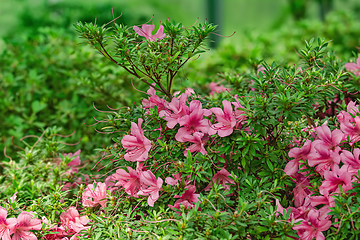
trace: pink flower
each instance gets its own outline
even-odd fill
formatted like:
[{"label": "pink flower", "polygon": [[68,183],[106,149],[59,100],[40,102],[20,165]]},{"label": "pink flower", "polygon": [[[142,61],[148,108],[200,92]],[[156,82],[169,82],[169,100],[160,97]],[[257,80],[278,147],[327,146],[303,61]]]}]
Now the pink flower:
[{"label": "pink flower", "polygon": [[175,209],[180,209],[180,204],[185,206],[187,209],[187,207],[191,208],[195,205],[192,203],[195,203],[199,201],[200,194],[195,194],[196,188],[194,185],[190,185],[186,188],[189,189],[185,191],[181,196],[177,195],[176,194],[174,198],[180,198],[175,202],[174,206],[170,205],[168,205],[170,208]]},{"label": "pink flower", "polygon": [[107,188],[106,184],[101,182],[97,183],[96,184],[96,180],[95,183],[87,185],[87,187],[84,192],[82,196],[82,202],[83,206],[88,207],[94,207],[98,205],[99,204],[103,207],[107,206],[106,205],[107,191],[106,193]]},{"label": "pink flower", "polygon": [[319,219],[319,211],[313,209],[309,211],[308,216],[308,220],[306,221],[301,221],[303,222],[299,225],[295,225],[293,228],[294,230],[298,230],[298,234],[301,240],[310,240],[314,238],[317,240],[325,240],[325,236],[322,232],[327,230],[329,229],[331,225],[331,221],[326,219],[322,220]]},{"label": "pink flower", "polygon": [[289,152],[289,154],[288,154],[290,158],[295,158],[295,159],[288,162],[284,170],[287,175],[292,175],[298,172],[299,170],[299,164],[300,166],[299,160],[307,161],[307,156],[310,152],[311,148],[311,144],[312,144],[311,140],[307,140],[304,145],[300,148],[292,148]]},{"label": "pink flower", "polygon": [[236,124],[236,120],[233,111],[232,106],[230,101],[224,100],[223,99],[223,103],[224,111],[220,108],[215,107],[210,109],[216,116],[218,123],[214,124],[213,127],[217,132],[220,137],[225,137],[230,135],[233,131],[233,129]]},{"label": "pink flower", "polygon": [[112,175],[112,180],[117,181],[119,181],[114,185],[116,186],[120,186],[124,187],[126,193],[132,196],[133,197],[138,197],[138,193],[140,189],[141,185],[140,178],[141,170],[137,169],[138,170],[134,170],[130,167],[127,167],[128,171],[128,172],[122,169],[118,169],[115,174]]},{"label": "pink flower", "polygon": [[221,170],[214,175],[212,179],[210,184],[203,190],[207,191],[211,191],[210,190],[213,186],[214,182],[215,183],[221,184],[224,188],[225,190],[229,191],[230,189],[230,185],[235,184],[234,180],[230,179],[229,176],[233,176],[224,168],[221,169]]},{"label": "pink flower", "polygon": [[[177,174],[173,174],[174,178],[169,177],[168,176],[165,180],[166,183],[172,186],[174,186],[178,184],[178,183],[182,181],[182,173],[175,173]],[[190,178],[189,174],[184,182],[185,189],[189,184],[190,183],[189,176]]]},{"label": "pink flower", "polygon": [[[167,101],[163,99],[156,95],[156,90],[152,87],[150,87],[147,92],[148,96],[149,94],[149,99],[143,99],[142,102],[144,108],[147,109],[147,113],[149,113],[148,109],[153,109],[156,105],[157,107],[159,112],[166,109],[165,105],[167,104]],[[154,86],[156,85],[154,84],[153,84]]]},{"label": "pink flower", "polygon": [[154,35],[152,35],[153,29],[154,31],[155,26],[154,24],[150,25],[146,24],[143,24],[141,29],[137,26],[133,26],[134,31],[139,35],[144,37],[152,42],[156,40],[157,39],[163,39],[165,36],[164,32],[164,28],[161,24],[156,34]]},{"label": "pink flower", "polygon": [[66,212],[61,213],[60,218],[62,225],[69,229],[74,231],[77,233],[88,228],[88,227],[83,226],[86,225],[90,220],[85,216],[80,217],[79,214],[79,213],[75,207],[71,206]]},{"label": "pink flower", "polygon": [[313,166],[317,165],[315,169],[322,175],[324,171],[329,169],[329,166],[332,170],[334,168],[335,164],[339,164],[340,162],[340,155],[337,153],[332,151],[325,147],[319,142],[316,144],[312,144],[312,148],[311,152],[308,156],[308,162],[309,166],[313,167]]},{"label": "pink flower", "polygon": [[180,118],[184,116],[189,114],[189,108],[186,104],[186,101],[188,97],[184,92],[183,94],[181,94],[179,98],[175,97],[173,98],[171,102],[166,104],[167,110],[163,110],[159,112],[159,116],[165,118],[163,119],[167,121],[167,127],[171,128],[170,129],[174,128]]},{"label": "pink flower", "polygon": [[10,198],[10,200],[12,203],[16,202],[17,196],[17,192],[13,193],[15,194]]},{"label": "pink flower", "polygon": [[316,132],[319,139],[314,141],[313,144],[317,144],[319,142],[322,146],[327,148],[337,153],[341,150],[339,146],[340,143],[343,139],[344,135],[342,131],[338,129],[336,129],[331,132],[330,128],[325,125],[323,125],[316,128]]},{"label": "pink flower", "polygon": [[237,125],[242,123],[246,118],[246,112],[241,109],[245,109],[239,102],[237,98],[239,96],[235,95],[235,102],[232,102],[232,104],[233,104],[235,108],[234,115],[236,119],[237,123]]},{"label": "pink flower", "polygon": [[340,184],[345,192],[350,189],[352,189],[352,179],[351,179],[353,174],[349,173],[348,169],[349,165],[343,165],[340,169],[338,165],[335,165],[333,171],[325,171],[324,174],[324,180],[319,188],[319,192],[323,195],[327,195],[331,192],[340,192],[339,187]]},{"label": "pink flower", "polygon": [[360,76],[360,56],[359,56],[356,63],[347,63],[345,64],[345,68],[349,71],[353,72],[355,75]]},{"label": "pink flower", "polygon": [[200,152],[204,155],[208,154],[207,153],[206,148],[205,150],[204,145],[209,139],[209,137],[200,132],[196,132],[192,134],[194,135],[187,135],[182,138],[183,141],[192,142],[193,144],[186,148],[184,152],[183,152],[186,157],[188,156],[188,151],[192,152],[190,153],[196,152]]},{"label": "pink flower", "polygon": [[190,113],[178,119],[179,124],[184,127],[179,129],[175,137],[176,140],[181,142],[185,142],[186,140],[182,139],[186,136],[188,136],[195,132],[201,132],[205,134],[207,133],[210,135],[216,134],[216,130],[212,129],[210,126],[210,121],[207,119],[205,119],[202,117],[211,115],[211,111],[206,109],[202,109],[202,105],[201,102],[197,100],[194,100],[190,102]]},{"label": "pink flower", "polygon": [[124,136],[121,142],[124,148],[126,148],[127,152],[124,156],[125,160],[134,162],[135,161],[145,161],[148,157],[148,152],[150,151],[151,147],[151,142],[145,137],[142,128],[141,130],[141,125],[143,121],[143,119],[139,118],[138,121],[138,125],[135,124],[137,123],[131,122],[131,134],[133,135],[128,135]]},{"label": "pink flower", "polygon": [[40,219],[34,219],[32,214],[28,212],[22,211],[18,216],[16,220],[17,221],[10,224],[9,225],[9,226],[11,233],[14,233],[12,239],[25,240],[37,240],[37,238],[34,233],[29,231],[36,230],[41,230],[42,226],[41,221]]},{"label": "pink flower", "polygon": [[10,230],[9,225],[10,225],[14,226],[17,222],[16,218],[8,218],[7,220],[7,211],[5,208],[1,207],[0,208],[0,238],[6,240],[10,240]]},{"label": "pink flower", "polygon": [[66,232],[65,228],[62,226],[59,227],[55,226],[48,230],[51,232],[57,232],[53,234],[49,234],[45,235],[45,239],[48,240],[68,240],[67,236],[71,235],[74,233],[72,232]]},{"label": "pink flower", "polygon": [[227,88],[222,85],[219,86],[219,83],[211,82],[210,84],[210,88],[211,90],[210,95],[214,95],[214,93],[219,93],[229,91],[231,91],[231,88]]},{"label": "pink flower", "polygon": [[75,157],[72,161],[67,164],[67,166],[77,166],[81,164],[80,156],[81,150],[80,148],[79,150],[78,150],[74,153],[63,154],[64,157],[68,156],[68,158],[72,158]]},{"label": "pink flower", "polygon": [[294,203],[295,207],[299,207],[304,205],[306,201],[306,200],[313,192],[308,189],[308,188],[310,185],[308,179],[308,178],[303,175],[298,173],[299,174],[295,174],[296,186],[293,190],[294,194]]},{"label": "pink flower", "polygon": [[352,142],[353,143],[360,141],[360,117],[356,115],[355,119],[351,118],[347,118],[345,117],[344,121],[340,124],[340,128],[345,134],[349,135]]},{"label": "pink flower", "polygon": [[149,170],[141,172],[140,177],[141,185],[141,189],[138,193],[138,195],[146,195],[144,196],[150,195],[148,198],[147,203],[148,201],[149,206],[153,207],[154,206],[154,202],[158,200],[159,196],[159,192],[162,188],[163,180],[160,178],[156,178],[154,174]]}]

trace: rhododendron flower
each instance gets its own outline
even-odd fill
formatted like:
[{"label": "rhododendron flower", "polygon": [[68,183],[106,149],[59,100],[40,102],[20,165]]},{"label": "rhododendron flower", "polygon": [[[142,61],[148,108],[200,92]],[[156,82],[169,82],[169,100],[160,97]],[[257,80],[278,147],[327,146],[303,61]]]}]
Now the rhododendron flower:
[{"label": "rhododendron flower", "polygon": [[145,137],[142,128],[141,130],[141,125],[143,121],[143,119],[139,118],[138,120],[138,124],[131,122],[131,134],[133,135],[128,135],[124,136],[121,142],[123,146],[127,151],[128,152],[124,155],[125,160],[134,162],[135,161],[144,161],[148,158],[148,154],[151,148],[151,144],[150,140]]},{"label": "rhododendron flower", "polygon": [[65,228],[62,226],[58,227],[56,226],[48,230],[51,232],[57,232],[53,234],[49,234],[45,235],[45,239],[48,240],[68,240],[67,236],[73,234],[73,232],[66,232]]},{"label": "rhododendron flower", "polygon": [[[174,178],[169,177],[168,176],[165,180],[166,183],[172,186],[176,185],[180,182],[182,181],[182,173],[175,173],[177,174],[173,174]],[[190,179],[189,181],[190,176],[188,175],[187,174],[186,179],[184,182],[184,187],[186,188],[190,183]]]},{"label": "rhododendron flower", "polygon": [[80,153],[81,153],[81,149],[78,150],[74,153],[63,154],[64,157],[68,156],[70,158],[74,158],[72,157],[76,156],[72,161],[67,164],[67,166],[77,166],[81,164]]},{"label": "rhododendron flower", "polygon": [[15,225],[17,222],[16,218],[8,218],[7,220],[7,211],[5,208],[1,207],[0,207],[0,238],[6,240],[10,240],[10,230],[9,225]]},{"label": "rhododendron flower", "polygon": [[197,132],[207,133],[210,135],[216,134],[216,130],[210,127],[211,125],[209,120],[202,117],[211,115],[211,111],[206,109],[202,109],[202,105],[200,101],[196,100],[194,100],[190,102],[190,113],[180,118],[178,121],[181,127],[175,136],[176,141],[185,142],[184,137],[187,136],[191,135],[192,133]]},{"label": "rhododendron flower", "polygon": [[205,150],[204,145],[209,139],[210,138],[206,135],[200,132],[196,132],[192,134],[194,135],[188,135],[183,137],[182,140],[188,142],[192,142],[193,144],[186,148],[184,152],[183,152],[186,157],[188,156],[188,151],[192,152],[190,153],[196,152],[200,152],[204,155],[208,154],[207,153],[206,148]]},{"label": "rhododendron flower", "polygon": [[235,102],[232,102],[232,104],[233,104],[235,108],[234,115],[237,122],[237,125],[242,123],[246,118],[246,112],[241,109],[245,109],[239,102],[237,98],[239,96],[235,95]]},{"label": "rhododendron flower", "polygon": [[10,224],[9,223],[10,232],[15,234],[12,237],[12,239],[23,240],[37,240],[37,238],[33,232],[30,231],[35,230],[41,230],[42,226],[41,220],[36,218],[34,219],[32,214],[28,212],[22,211],[18,216],[16,220],[17,221]]},{"label": "rhododendron flower", "polygon": [[106,200],[107,195],[107,191],[106,193],[107,188],[106,184],[101,182],[97,183],[96,184],[96,180],[95,183],[87,185],[87,187],[82,195],[82,202],[83,206],[88,207],[94,207],[98,205],[99,203],[103,208],[104,206],[105,208],[107,199]]},{"label": "rhododendron flower", "polygon": [[222,105],[223,103],[224,111],[220,108],[215,107],[210,109],[216,116],[218,123],[217,123],[212,126],[217,132],[220,137],[225,137],[230,135],[233,131],[233,129],[236,124],[236,120],[233,111],[232,106],[230,101],[224,100],[223,99]]},{"label": "rhododendron flower", "polygon": [[184,116],[189,114],[189,108],[186,104],[186,103],[188,96],[184,93],[179,96],[181,97],[174,97],[171,102],[166,104],[167,109],[159,112],[159,116],[165,118],[163,119],[167,121],[167,127],[171,128],[170,129],[174,128],[180,118]]},{"label": "rhododendron flower", "polygon": [[324,180],[319,188],[319,192],[323,195],[327,195],[331,192],[336,192],[340,193],[339,186],[340,184],[345,192],[350,189],[352,189],[352,174],[348,172],[348,165],[343,165],[340,169],[338,165],[335,165],[333,171],[325,171],[324,174]]},{"label": "rhododendron flower", "polygon": [[203,190],[207,191],[211,191],[210,190],[213,186],[214,183],[218,183],[222,185],[223,186],[225,190],[229,191],[230,190],[230,186],[231,184],[235,184],[234,180],[230,179],[229,176],[233,176],[224,168],[221,169],[221,170],[214,175],[212,179],[210,184]]},{"label": "rhododendron flower", "polygon": [[193,207],[195,205],[192,203],[195,203],[199,201],[200,194],[195,194],[196,188],[194,185],[190,185],[186,188],[189,189],[185,191],[181,196],[177,195],[176,194],[174,198],[180,198],[173,204],[175,205],[167,205],[174,210],[177,209],[179,210],[180,209],[180,205],[182,205],[189,209]]},{"label": "rhododendron flower", "polygon": [[127,167],[128,171],[128,172],[122,169],[118,169],[115,174],[112,175],[112,180],[115,181],[119,181],[114,185],[116,186],[120,186],[124,187],[126,193],[132,196],[133,197],[138,197],[138,192],[140,189],[141,185],[140,180],[140,176],[141,170],[137,169],[138,170],[134,170],[130,167]]},{"label": "rhododendron flower", "polygon": [[312,141],[311,140],[307,140],[304,145],[300,148],[292,148],[289,152],[288,154],[290,158],[295,158],[295,159],[288,162],[284,170],[287,175],[292,175],[298,172],[300,163],[299,164],[299,160],[303,160],[303,161],[307,160],[307,155],[310,153]]},{"label": "rhododendron flower", "polygon": [[79,214],[79,213],[75,207],[71,206],[66,212],[61,213],[60,218],[62,225],[69,229],[74,231],[77,233],[88,228],[88,227],[83,226],[86,225],[90,220],[85,216],[80,217]]},{"label": "rhododendron flower", "polygon": [[348,119],[350,118],[345,119],[340,125],[340,129],[346,134],[350,136],[350,140],[352,141],[352,144],[356,142],[360,141],[360,117],[358,116],[357,116],[353,119],[354,118]]},{"label": "rhododendron flower", "polygon": [[305,201],[313,192],[308,189],[308,188],[310,185],[307,177],[300,173],[296,173],[298,174],[295,174],[296,186],[293,191],[294,193],[294,203],[295,207],[299,207],[304,205]]},{"label": "rhododendron flower", "polygon": [[326,219],[320,220],[319,217],[319,211],[313,209],[309,211],[307,221],[301,221],[303,222],[299,225],[295,225],[293,228],[294,230],[298,230],[298,234],[300,238],[301,239],[306,240],[310,240],[314,238],[317,240],[325,240],[325,236],[322,232],[327,230],[329,229],[331,225],[331,221]]},{"label": "rhododendron flower", "polygon": [[322,144],[318,142],[317,144],[312,144],[312,148],[311,152],[308,156],[308,165],[312,167],[316,165],[316,171],[317,171],[322,175],[324,171],[329,169],[329,166],[332,170],[334,168],[335,164],[339,164],[340,162],[340,155],[337,153],[327,149],[327,148],[322,146]]},{"label": "rhododendron flower", "polygon": [[360,149],[358,148],[357,148],[353,150],[354,155],[350,152],[346,150],[342,150],[342,152],[340,155],[341,161],[346,165],[350,166],[349,171],[349,172],[356,173],[357,173],[358,170],[360,170]]},{"label": "rhododendron flower", "polygon": [[337,153],[341,150],[339,146],[338,146],[343,139],[344,135],[342,131],[338,129],[336,129],[331,132],[330,128],[325,125],[323,125],[316,128],[316,132],[319,139],[314,141],[313,144],[317,144],[317,143],[321,144],[321,146],[325,147]]},{"label": "rhododendron flower", "polygon": [[17,192],[15,192],[11,198],[10,197],[10,201],[13,203],[16,202],[17,196]]},{"label": "rhododendron flower", "polygon": [[359,56],[356,63],[347,63],[345,64],[345,68],[349,71],[353,72],[355,75],[360,76],[360,56]]},{"label": "rhododendron flower", "polygon": [[147,203],[148,201],[149,206],[153,207],[154,206],[154,202],[158,200],[159,196],[159,192],[162,188],[163,180],[160,178],[156,178],[154,174],[149,170],[145,171],[142,171],[140,175],[141,186],[141,190],[138,193],[138,195],[150,195],[148,198]]},{"label": "rhododendron flower", "polygon": [[231,91],[231,88],[227,88],[222,85],[219,86],[219,83],[211,82],[210,84],[210,88],[211,90],[210,95],[214,95],[214,93],[219,93],[229,91]]},{"label": "rhododendron flower", "polygon": [[[159,112],[166,109],[165,104],[166,106],[167,101],[164,99],[163,99],[156,95],[156,90],[152,87],[150,87],[147,92],[148,95],[150,96],[149,99],[144,99],[142,100],[142,104],[145,109],[148,109],[147,111],[147,115],[149,113],[149,109],[153,109],[156,105],[157,107]],[[154,83],[153,85],[155,85]]]},{"label": "rhododendron flower", "polygon": [[156,41],[156,39],[163,39],[165,36],[164,32],[164,28],[161,24],[156,34],[152,35],[153,29],[154,31],[155,26],[154,24],[150,25],[146,24],[144,24],[143,23],[142,28],[140,28],[137,26],[133,26],[134,31],[139,35],[144,37],[151,42]]}]

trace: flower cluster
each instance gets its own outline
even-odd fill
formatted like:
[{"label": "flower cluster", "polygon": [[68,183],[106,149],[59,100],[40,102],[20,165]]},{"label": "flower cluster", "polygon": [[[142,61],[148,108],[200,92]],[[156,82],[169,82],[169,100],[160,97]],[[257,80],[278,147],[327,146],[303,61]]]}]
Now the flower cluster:
[{"label": "flower cluster", "polygon": [[[289,157],[294,158],[285,166],[285,173],[293,178],[296,183],[294,194],[295,199],[294,203],[295,207],[291,207],[291,217],[295,222],[302,221],[302,223],[294,227],[298,232],[300,239],[325,239],[322,232],[326,230],[330,227],[332,221],[330,213],[332,207],[335,207],[334,197],[342,192],[346,193],[349,190],[353,188],[352,183],[357,180],[355,177],[360,169],[360,148],[355,148],[348,152],[347,146],[352,146],[360,140],[359,115],[359,106],[354,102],[350,102],[347,106],[347,111],[342,111],[337,115],[337,119],[340,124],[340,129],[335,129],[331,131],[327,125],[318,126],[315,130],[316,133],[314,141],[308,140],[300,148],[296,147],[290,150]],[[319,175],[321,184],[316,192],[310,190],[311,185],[309,181]],[[281,205],[278,202],[278,212],[283,213]],[[311,173],[311,168],[315,169]]]}]

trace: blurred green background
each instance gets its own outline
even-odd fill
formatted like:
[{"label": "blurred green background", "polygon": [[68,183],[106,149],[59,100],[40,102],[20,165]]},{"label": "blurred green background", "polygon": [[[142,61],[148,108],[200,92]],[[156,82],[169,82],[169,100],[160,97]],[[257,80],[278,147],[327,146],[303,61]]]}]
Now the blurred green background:
[{"label": "blurred green background", "polygon": [[[299,59],[294,50],[303,46],[303,40],[308,40],[312,37],[323,37],[332,41],[330,48],[336,52],[339,58],[348,61],[353,58],[360,40],[360,1],[356,0],[250,0],[126,0],[119,1],[103,0],[0,0],[0,150],[7,146],[7,155],[14,154],[17,145],[24,147],[20,140],[22,136],[34,134],[40,135],[43,128],[56,125],[63,128],[63,133],[68,134],[76,130],[70,141],[75,142],[81,139],[78,145],[67,148],[67,152],[81,148],[85,154],[93,154],[95,148],[104,147],[111,143],[111,135],[99,134],[91,127],[87,127],[83,123],[92,124],[106,115],[94,111],[93,104],[100,109],[107,110],[107,105],[114,108],[140,103],[139,99],[142,95],[134,90],[131,85],[131,78],[125,71],[104,59],[87,45],[82,44],[72,25],[78,21],[87,22],[93,21],[97,16],[97,23],[103,24],[112,20],[111,5],[116,16],[123,14],[117,22],[130,26],[144,23],[151,19],[157,25],[168,18],[173,21],[182,23],[186,26],[192,25],[199,17],[199,22],[214,19],[209,13],[209,1],[218,4],[214,12],[218,14],[218,33],[227,37],[236,31],[235,36],[216,39],[219,44],[196,61],[191,62],[179,76],[176,88],[191,86],[206,92],[205,84],[214,81],[218,81],[217,73],[249,68],[249,59],[263,59],[269,62],[275,61],[285,64],[299,63]],[[146,86],[138,84],[138,89],[147,90]],[[35,142],[36,138],[28,140]]]}]

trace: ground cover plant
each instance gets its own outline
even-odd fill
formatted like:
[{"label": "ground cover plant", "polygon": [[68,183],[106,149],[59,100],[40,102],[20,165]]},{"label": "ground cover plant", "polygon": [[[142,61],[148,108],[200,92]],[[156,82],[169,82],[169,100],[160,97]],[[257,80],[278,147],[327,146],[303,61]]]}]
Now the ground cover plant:
[{"label": "ground cover plant", "polygon": [[359,162],[359,106],[357,102],[360,77],[360,58],[356,53],[353,58],[342,61],[329,47],[329,42],[322,39],[305,41],[303,49],[297,49],[299,56],[298,63],[281,65],[254,60],[245,71],[241,69],[223,73],[207,86],[182,89],[177,77],[184,65],[206,50],[206,42],[210,34],[214,34],[217,27],[207,23],[196,23],[188,28],[167,20],[160,24],[148,22],[139,26],[127,26],[113,22],[100,26],[93,23],[78,23],[74,26],[84,41],[101,53],[112,67],[122,68],[134,78],[130,81],[135,87],[142,83],[148,86],[148,91],[143,93],[141,102],[117,109],[111,108],[111,99],[98,110],[102,118],[94,118],[94,126],[114,142],[101,149],[102,142],[98,142],[101,157],[84,161],[81,149],[70,152],[66,150],[66,137],[58,127],[47,128],[40,136],[29,135],[21,139],[22,149],[16,158],[7,155],[8,161],[2,162],[1,189],[1,227],[0,236],[4,239],[312,239],[355,239],[359,233],[359,198],[357,194]]}]

